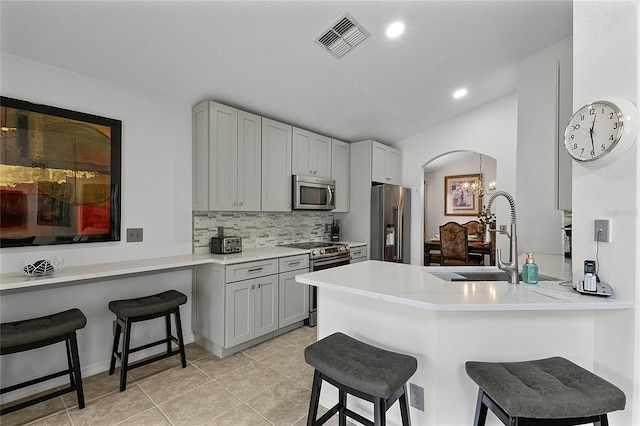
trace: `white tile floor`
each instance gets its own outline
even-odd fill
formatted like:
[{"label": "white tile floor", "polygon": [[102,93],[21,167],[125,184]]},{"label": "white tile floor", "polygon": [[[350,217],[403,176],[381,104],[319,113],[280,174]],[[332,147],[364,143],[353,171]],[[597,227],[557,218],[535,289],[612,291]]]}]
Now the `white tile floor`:
[{"label": "white tile floor", "polygon": [[28,424],[35,425],[269,425],[305,425],[314,369],[304,362],[303,349],[316,340],[316,328],[302,327],[222,360],[194,343],[186,346],[188,366],[182,369],[178,355],[131,371],[126,391],[118,392],[118,372],[110,377],[107,372],[83,378],[86,408],[78,410],[75,392],[1,417],[0,424],[7,426]]}]

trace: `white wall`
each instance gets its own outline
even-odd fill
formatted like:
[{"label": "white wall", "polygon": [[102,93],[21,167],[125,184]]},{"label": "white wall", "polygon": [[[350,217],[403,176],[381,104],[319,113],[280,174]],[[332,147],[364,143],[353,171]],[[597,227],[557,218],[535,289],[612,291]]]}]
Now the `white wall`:
[{"label": "white wall", "polygon": [[[54,255],[65,258],[65,265],[79,265],[192,253],[191,173],[191,106],[182,104],[128,88],[2,53],[2,73],[0,82],[3,96],[119,119],[123,121],[122,150],[122,234],[129,227],[143,227],[145,241],[137,243],[113,242],[38,247],[4,248],[0,250],[2,273],[16,271],[19,259],[31,261]],[[84,282],[80,284],[60,285],[25,292],[7,291],[0,296],[1,321],[5,322],[48,314],[76,307],[80,308],[88,318],[87,326],[78,333],[82,374],[94,374],[108,368],[113,316],[106,306],[110,300],[148,295],[172,288],[191,296],[191,269],[148,275],[140,275],[119,279]],[[14,384],[21,378],[50,373],[53,366],[65,364],[64,345],[57,344],[42,350],[2,357],[2,384]],[[134,326],[134,338],[143,344],[159,339],[164,322],[159,319],[157,324],[142,323]],[[191,306],[189,302],[181,308],[183,329],[186,341],[194,341],[191,326]],[[17,392],[7,395],[11,399],[22,395]],[[42,385],[45,390],[51,382]]]},{"label": "white wall", "polygon": [[[477,215],[469,216],[445,216],[444,209],[444,182],[445,176],[450,176],[470,174],[479,174],[479,154],[475,153],[468,153],[467,158],[437,169],[425,175],[426,188],[425,186],[426,237],[430,238],[439,233],[439,226],[444,224],[449,221],[454,221],[459,223],[463,223],[473,220],[477,220]],[[483,185],[485,190],[489,188],[489,183],[496,181],[496,160],[483,154],[482,165]],[[488,201],[489,194],[482,199],[481,204],[486,205]]]},{"label": "white wall", "polygon": [[[640,356],[639,345],[640,333],[638,308],[640,301],[639,283],[640,255],[639,248],[640,230],[638,168],[640,162],[637,141],[627,156],[607,166],[595,169],[577,165],[573,166],[573,277],[579,277],[582,272],[582,260],[595,258],[596,251],[599,247],[599,278],[612,285],[618,297],[636,301],[636,309],[613,314],[597,313],[595,324],[594,371],[622,388],[627,397],[627,409],[621,413],[613,413],[610,417],[610,424],[640,425]],[[615,95],[627,97],[637,105],[639,100],[638,30],[639,22],[638,1],[592,2],[576,1],[574,5],[574,103],[574,109],[602,96]],[[611,242],[597,245],[593,240],[593,219],[611,219]]]},{"label": "white wall", "polygon": [[[17,270],[17,262],[22,258],[33,261],[54,254],[65,259],[65,266],[192,253],[191,184],[191,106],[39,63],[2,52],[2,73],[0,82],[3,96],[39,103],[122,120],[122,241],[38,247],[2,248],[0,266],[3,273]],[[144,241],[140,243],[126,243],[126,231],[128,227],[144,228]]]},{"label": "white wall", "polygon": [[[402,141],[396,145],[402,152],[402,186],[412,188],[413,198],[411,213],[411,264],[422,265],[423,251],[422,247],[423,225],[423,166],[435,158],[450,152],[465,150],[480,152],[496,159],[496,180],[499,190],[504,190],[515,196],[516,167],[517,111],[517,97],[514,93],[482,106],[468,113],[455,118]],[[497,224],[509,224],[509,204],[496,199],[492,211],[497,212]],[[497,246],[508,249],[505,239],[498,237]]]},{"label": "white wall", "polygon": [[567,39],[521,61],[518,66],[518,131],[517,166],[516,199],[518,219],[518,246],[520,251],[553,254],[564,254],[563,212],[556,209],[556,163],[558,107],[557,97],[558,89],[558,63],[560,56],[571,54],[572,40]]}]

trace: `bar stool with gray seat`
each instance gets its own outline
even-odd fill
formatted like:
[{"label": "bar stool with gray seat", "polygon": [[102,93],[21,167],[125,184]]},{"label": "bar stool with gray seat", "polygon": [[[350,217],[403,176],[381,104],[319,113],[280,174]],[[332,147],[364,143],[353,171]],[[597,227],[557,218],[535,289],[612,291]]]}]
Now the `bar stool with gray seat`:
[{"label": "bar stool with gray seat", "polygon": [[[132,299],[118,300],[109,302],[109,308],[116,316],[116,324],[110,366],[109,375],[113,374],[115,370],[116,360],[120,360],[121,365],[120,378],[120,391],[126,390],[127,375],[128,371],[174,355],[180,355],[182,367],[186,368],[186,360],[180,316],[179,306],[187,302],[187,296],[175,290],[169,290],[150,296]],[[161,340],[130,349],[131,328],[132,323],[154,319],[165,317],[166,338]],[[133,364],[129,366],[129,355],[135,352],[166,343],[166,351]],[[172,335],[170,315],[174,314],[177,338]],[[122,351],[118,352],[120,336],[123,332],[123,339]],[[172,341],[179,345],[177,350],[172,349]]]},{"label": "bar stool with gray seat", "polygon": [[86,323],[86,318],[80,310],[76,308],[51,315],[26,320],[0,324],[0,355],[12,354],[44,347],[60,342],[65,341],[68,369],[0,389],[0,395],[53,379],[69,374],[70,386],[18,403],[0,410],[0,416],[74,391],[77,395],[78,406],[81,410],[85,405],[77,342],[76,331],[85,327]]},{"label": "bar stool with gray seat", "polygon": [[[411,356],[388,351],[366,344],[339,332],[319,340],[305,349],[305,361],[315,368],[314,378],[307,422],[308,426],[322,425],[332,417],[335,413],[339,413],[339,425],[346,425],[346,415],[365,425],[382,426],[386,424],[386,411],[395,401],[399,400],[403,426],[410,426],[410,417],[405,384],[417,369],[417,360]],[[339,402],[320,418],[316,420],[318,410],[321,387],[323,379],[339,389]],[[374,423],[369,420],[347,408],[347,393],[374,403]]]},{"label": "bar stool with gray seat", "polygon": [[474,424],[478,426],[484,425],[488,408],[506,425],[575,425],[591,423],[597,426],[608,426],[607,413],[625,408],[626,399],[624,393],[614,385],[564,358],[553,357],[551,358],[520,362],[482,362],[470,361],[466,363],[466,372],[479,386]]}]

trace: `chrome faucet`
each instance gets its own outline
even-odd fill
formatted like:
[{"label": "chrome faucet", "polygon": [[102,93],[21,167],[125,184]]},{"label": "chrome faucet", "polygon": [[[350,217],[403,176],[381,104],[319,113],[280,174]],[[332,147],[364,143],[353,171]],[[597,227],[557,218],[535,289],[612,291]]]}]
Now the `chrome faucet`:
[{"label": "chrome faucet", "polygon": [[498,268],[508,273],[510,283],[515,284],[519,283],[519,279],[518,262],[517,258],[518,254],[517,246],[516,225],[516,210],[514,198],[508,193],[504,191],[498,191],[493,194],[489,200],[486,210],[487,217],[489,219],[491,215],[490,210],[494,199],[499,196],[503,196],[509,201],[511,212],[511,233],[507,232],[506,229],[497,230],[495,229],[488,229],[489,232],[486,233],[486,242],[490,242],[490,232],[496,232],[507,235],[510,240],[510,248],[509,261],[505,263],[501,258],[501,250],[496,248],[496,256]]}]

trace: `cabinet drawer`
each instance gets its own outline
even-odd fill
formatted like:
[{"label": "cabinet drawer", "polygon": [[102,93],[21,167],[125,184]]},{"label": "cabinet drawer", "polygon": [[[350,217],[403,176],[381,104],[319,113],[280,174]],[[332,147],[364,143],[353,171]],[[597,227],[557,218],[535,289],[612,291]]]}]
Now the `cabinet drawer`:
[{"label": "cabinet drawer", "polygon": [[298,255],[296,256],[292,256],[279,259],[279,272],[282,273],[294,270],[301,269],[309,269],[309,255]]},{"label": "cabinet drawer", "polygon": [[271,259],[267,260],[230,265],[226,267],[226,275],[225,282],[228,283],[265,276],[279,273],[278,272],[278,259]]},{"label": "cabinet drawer", "polygon": [[350,250],[351,255],[352,259],[360,258],[361,257],[365,257],[366,259],[367,253],[367,247],[365,246],[361,246],[357,247],[351,247]]}]

